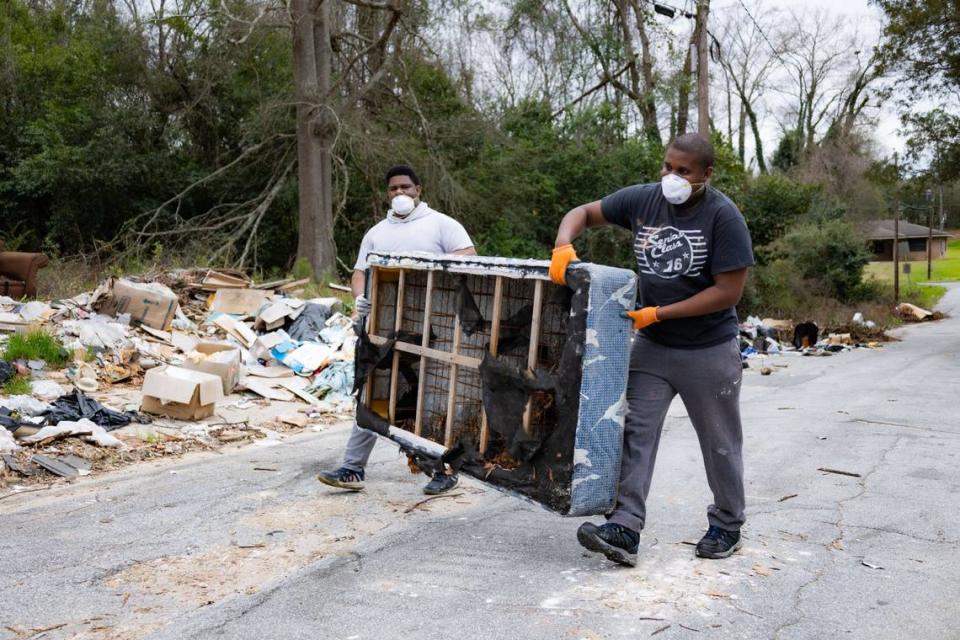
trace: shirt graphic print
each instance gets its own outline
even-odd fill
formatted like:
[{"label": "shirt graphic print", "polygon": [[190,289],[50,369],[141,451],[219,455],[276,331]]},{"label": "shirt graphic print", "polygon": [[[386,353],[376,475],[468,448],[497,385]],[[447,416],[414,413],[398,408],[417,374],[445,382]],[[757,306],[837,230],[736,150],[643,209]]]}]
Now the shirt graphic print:
[{"label": "shirt graphic print", "polygon": [[[731,200],[709,185],[699,202],[689,207],[678,207],[666,201],[659,183],[627,186],[601,200],[601,212],[606,221],[628,229],[633,233],[630,243],[635,255],[639,276],[639,298],[641,306],[665,306],[687,299],[714,285],[717,274],[745,268],[753,265],[753,252],[746,222]],[[662,345],[683,348],[700,348],[712,346],[735,338],[739,332],[735,307],[731,307],[702,315],[665,320],[646,327],[642,334]]]},{"label": "shirt graphic print", "polygon": [[637,231],[634,246],[635,254],[641,273],[667,279],[672,279],[682,276],[699,276],[708,257],[707,241],[700,229],[679,229],[673,226],[656,227],[644,226]]}]

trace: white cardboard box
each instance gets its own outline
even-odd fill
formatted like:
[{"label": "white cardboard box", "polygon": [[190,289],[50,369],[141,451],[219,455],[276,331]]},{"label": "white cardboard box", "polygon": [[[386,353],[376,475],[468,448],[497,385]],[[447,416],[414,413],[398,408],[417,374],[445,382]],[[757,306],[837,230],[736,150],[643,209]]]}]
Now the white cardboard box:
[{"label": "white cardboard box", "polygon": [[142,401],[141,410],[147,413],[162,415],[181,420],[198,420],[213,415],[216,402],[223,398],[223,385],[219,376],[178,367],[170,366],[147,371],[142,389]]},{"label": "white cardboard box", "polygon": [[229,395],[239,381],[241,357],[240,349],[235,345],[227,343],[207,341],[196,344],[193,350],[188,353],[182,367],[186,369],[207,373],[218,376],[222,382],[224,395]]}]

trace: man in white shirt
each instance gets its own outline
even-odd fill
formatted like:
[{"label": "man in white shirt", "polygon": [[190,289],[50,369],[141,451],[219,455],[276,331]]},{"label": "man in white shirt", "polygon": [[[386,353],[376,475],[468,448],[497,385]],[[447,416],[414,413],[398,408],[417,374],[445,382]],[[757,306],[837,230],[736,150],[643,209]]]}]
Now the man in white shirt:
[{"label": "man in white shirt", "polygon": [[[355,313],[364,318],[371,312],[371,305],[364,295],[368,253],[374,252],[426,252],[439,254],[476,255],[473,243],[463,226],[451,217],[432,209],[419,199],[422,193],[421,183],[412,167],[397,164],[386,172],[387,195],[391,205],[386,217],[368,231],[362,240],[350,287],[355,298]],[[361,428],[355,423],[346,447],[342,466],[336,470],[320,472],[318,479],[328,485],[356,491],[362,489],[365,475],[364,470],[378,436],[371,431]],[[457,485],[459,476],[438,471],[424,488],[424,492],[432,495],[444,493]]]}]

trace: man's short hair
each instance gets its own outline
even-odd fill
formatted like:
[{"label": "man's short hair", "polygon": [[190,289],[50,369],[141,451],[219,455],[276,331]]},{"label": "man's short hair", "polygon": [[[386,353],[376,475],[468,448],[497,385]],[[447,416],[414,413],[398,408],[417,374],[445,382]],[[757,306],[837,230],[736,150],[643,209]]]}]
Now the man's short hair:
[{"label": "man's short hair", "polygon": [[703,168],[713,167],[715,157],[713,145],[704,137],[696,133],[687,133],[676,137],[670,144],[668,148],[673,148],[679,151],[696,156],[701,162]]},{"label": "man's short hair", "polygon": [[421,183],[419,178],[412,167],[408,165],[399,164],[392,167],[386,172],[385,178],[385,182],[389,184],[390,179],[396,176],[404,176],[409,177],[413,184],[419,186]]}]

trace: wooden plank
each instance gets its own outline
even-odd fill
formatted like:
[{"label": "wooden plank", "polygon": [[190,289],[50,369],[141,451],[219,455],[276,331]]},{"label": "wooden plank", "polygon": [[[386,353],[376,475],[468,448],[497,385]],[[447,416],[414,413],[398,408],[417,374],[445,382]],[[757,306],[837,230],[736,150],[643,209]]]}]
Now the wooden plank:
[{"label": "wooden plank", "polygon": [[298,280],[285,284],[281,286],[277,287],[276,291],[285,292],[289,292],[305,286],[310,283],[310,278],[306,278],[304,279]]},{"label": "wooden plank", "polygon": [[[500,319],[502,308],[503,286],[503,277],[497,276],[495,280],[495,285],[493,303],[489,349],[490,354],[494,356],[498,355],[498,349],[500,326]],[[479,449],[481,455],[485,454],[489,441],[489,428],[487,415],[484,408],[482,410]]]},{"label": "wooden plank", "polygon": [[[483,360],[460,354],[456,354],[431,348],[426,348],[405,342],[395,342],[394,349],[402,352],[424,357],[446,363],[451,365],[455,364],[462,367],[478,369]],[[371,342],[378,345],[384,345],[389,339],[379,336],[371,336],[370,337]]]},{"label": "wooden plank", "polygon": [[427,358],[424,351],[429,350],[430,333],[431,329],[432,297],[434,278],[434,272],[430,270],[427,274],[424,308],[424,314],[422,324],[422,335],[420,359],[417,400],[416,407],[414,433],[419,436],[422,432],[423,406],[425,395]]},{"label": "wooden plank", "polygon": [[[534,296],[532,317],[530,331],[530,342],[528,352],[528,372],[532,376],[536,367],[539,348],[539,340],[541,331],[543,288],[543,280],[536,280],[534,287]],[[529,433],[532,414],[532,396],[527,402],[523,416],[522,426],[525,432]]]},{"label": "wooden plank", "polygon": [[294,384],[294,380],[291,378],[280,378],[276,380],[276,384],[291,392],[298,397],[311,405],[321,405],[322,403],[318,398],[308,393],[301,387]]},{"label": "wooden plank", "polygon": [[[388,422],[393,425],[396,421],[395,418],[398,387],[400,352],[395,349],[392,360],[391,374],[389,390],[388,411]],[[402,327],[405,287],[406,271],[401,269],[398,282],[395,311],[394,332],[398,333]]]},{"label": "wooden plank", "polygon": [[[370,291],[370,296],[371,312],[367,320],[368,324],[367,329],[368,334],[372,339],[377,331],[378,301],[378,292],[379,268],[371,266],[370,271],[371,284]],[[364,401],[367,407],[372,409],[374,386],[375,368],[369,373],[364,392]]]},{"label": "wooden plank", "polygon": [[[455,415],[456,403],[457,379],[459,371],[459,365],[455,362],[450,365],[447,410],[444,441],[446,448],[452,446],[453,438],[453,423]],[[455,319],[453,341],[451,353],[454,356],[459,355],[459,348],[461,340],[462,330],[459,313],[456,314]]]}]

